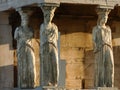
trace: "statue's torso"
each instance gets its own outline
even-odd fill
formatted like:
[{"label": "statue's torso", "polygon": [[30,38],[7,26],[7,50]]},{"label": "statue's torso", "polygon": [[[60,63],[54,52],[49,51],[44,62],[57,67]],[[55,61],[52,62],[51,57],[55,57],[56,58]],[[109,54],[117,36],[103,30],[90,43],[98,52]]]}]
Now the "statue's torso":
[{"label": "statue's torso", "polygon": [[40,34],[41,32],[41,36],[42,40],[41,38],[41,44],[44,45],[45,43],[52,44],[56,47],[57,47],[57,42],[58,38],[57,35],[58,37],[57,33],[58,35],[57,26],[56,25],[52,23],[51,27],[47,28],[45,28],[44,24],[41,25],[41,29]]},{"label": "statue's torso", "polygon": [[95,34],[96,38],[96,44],[100,46],[105,44],[110,45],[111,45],[111,32],[110,28],[106,27],[107,28],[102,28],[97,26],[95,30],[94,31],[96,35]]},{"label": "statue's torso", "polygon": [[18,27],[17,35],[18,37],[18,41],[17,39],[18,43],[24,42],[28,43],[26,42],[30,42],[31,38],[32,40],[33,34],[33,30],[31,28],[25,29],[22,27]]}]

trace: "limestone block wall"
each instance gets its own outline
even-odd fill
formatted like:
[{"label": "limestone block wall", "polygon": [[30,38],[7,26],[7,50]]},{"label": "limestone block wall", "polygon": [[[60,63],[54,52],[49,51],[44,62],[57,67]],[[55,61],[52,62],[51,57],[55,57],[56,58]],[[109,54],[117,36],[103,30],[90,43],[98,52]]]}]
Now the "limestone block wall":
[{"label": "limestone block wall", "polygon": [[14,80],[13,71],[14,73],[13,66],[13,55],[12,40],[12,30],[11,25],[10,27],[8,20],[9,22],[8,18],[8,14],[4,13],[0,13],[0,90],[3,90],[9,88],[13,88]]},{"label": "limestone block wall", "polygon": [[[62,20],[58,18],[56,23],[57,23],[61,32],[61,58],[62,60],[66,60],[66,87],[69,88],[88,88],[88,87],[93,88],[93,57],[91,50],[92,50],[92,43],[91,38],[92,40],[91,34],[91,30],[87,30],[93,28],[89,26],[89,22],[85,20],[81,20],[80,18],[76,19],[70,18],[62,18]],[[90,22],[90,24],[94,25],[95,23]],[[63,19],[64,23],[61,23]],[[91,83],[92,85],[91,87],[90,87]],[[92,74],[91,72],[92,70]],[[90,72],[90,76],[89,74]]]},{"label": "limestone block wall", "polygon": [[116,21],[114,21],[111,26],[112,26],[113,30],[114,28],[113,37],[113,45],[114,57],[114,61],[115,65],[114,63],[115,67],[115,85],[117,88],[118,86],[120,90],[120,75],[119,77],[120,73],[120,22]]},{"label": "limestone block wall", "polygon": [[[63,20],[59,19],[55,20],[57,21],[56,23],[58,24],[59,30],[61,33],[61,39],[60,50],[61,54],[60,57],[62,60],[66,60],[66,85],[64,85],[68,88],[82,88],[82,84],[84,76],[84,55],[85,47],[84,49],[85,42],[84,42],[85,37],[84,28],[85,30],[84,24],[85,23],[80,20],[70,19],[66,18],[62,18],[62,19]],[[66,21],[63,23],[61,22],[63,21],[61,20]],[[79,26],[78,28],[78,24],[79,22]]]}]

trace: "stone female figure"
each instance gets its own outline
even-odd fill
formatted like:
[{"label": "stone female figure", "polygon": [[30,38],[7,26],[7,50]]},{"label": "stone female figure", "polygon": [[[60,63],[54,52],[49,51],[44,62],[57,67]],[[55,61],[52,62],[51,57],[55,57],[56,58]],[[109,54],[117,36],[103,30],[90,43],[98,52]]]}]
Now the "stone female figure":
[{"label": "stone female figure", "polygon": [[47,86],[56,86],[58,82],[59,73],[58,54],[58,44],[57,46],[58,40],[58,30],[57,26],[53,23],[51,23],[52,20],[54,15],[55,7],[45,6],[43,6],[41,7],[44,15],[44,22],[41,26],[40,31],[40,37],[41,53],[41,58],[42,68],[41,66],[42,70],[42,79],[41,77],[42,81],[41,80],[42,84],[42,85]]},{"label": "stone female figure", "polygon": [[17,41],[17,50],[18,66],[18,87],[21,88],[34,88],[36,79],[35,74],[36,76],[35,71],[36,73],[35,64],[35,60],[34,51],[31,44],[32,44],[31,41],[31,40],[33,37],[33,31],[32,29],[28,27],[28,18],[27,14],[22,11],[19,11],[19,12],[21,16],[21,26],[16,28],[14,37]]},{"label": "stone female figure", "polygon": [[114,81],[113,83],[114,79],[114,64],[113,55],[112,46],[111,31],[110,27],[105,25],[107,21],[108,17],[109,10],[107,9],[99,9],[98,12],[98,16],[97,27],[96,25],[93,29],[93,41],[94,45],[95,61],[95,87],[113,87]]}]

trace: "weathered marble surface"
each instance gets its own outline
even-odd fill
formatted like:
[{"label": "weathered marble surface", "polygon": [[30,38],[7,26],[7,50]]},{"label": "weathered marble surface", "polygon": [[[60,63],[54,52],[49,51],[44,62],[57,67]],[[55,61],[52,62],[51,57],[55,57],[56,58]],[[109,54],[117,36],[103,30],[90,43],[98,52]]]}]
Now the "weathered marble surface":
[{"label": "weathered marble surface", "polygon": [[41,51],[40,50],[41,56],[41,75],[42,73],[41,80],[41,84],[44,86],[52,86],[50,85],[54,86],[57,85],[59,76],[59,66],[58,51],[58,30],[57,26],[53,23],[51,23],[52,20],[54,16],[54,12],[56,8],[57,7],[47,6],[43,6],[45,5],[41,6],[42,12],[43,10],[44,18],[44,23],[41,25],[40,30],[40,43],[41,41],[40,45]]},{"label": "weathered marble surface", "polygon": [[110,11],[109,9],[100,9],[100,7],[97,11],[98,16],[97,27],[96,25],[93,29],[92,35],[93,34],[94,51],[95,57],[95,87],[105,87],[103,86],[109,87],[113,87],[114,85],[114,61],[113,57],[112,44],[111,31],[110,27],[105,25],[107,21],[108,17],[108,15]]},{"label": "weathered marble surface", "polygon": [[28,26],[28,17],[27,13],[25,13],[21,10],[19,10],[19,14],[21,15],[21,26],[16,28],[14,38],[15,39],[17,40],[17,50],[18,66],[18,87],[21,88],[33,88],[35,87],[36,79],[36,75],[35,60],[34,51],[32,45],[31,39],[33,38],[33,30],[29,27]]}]

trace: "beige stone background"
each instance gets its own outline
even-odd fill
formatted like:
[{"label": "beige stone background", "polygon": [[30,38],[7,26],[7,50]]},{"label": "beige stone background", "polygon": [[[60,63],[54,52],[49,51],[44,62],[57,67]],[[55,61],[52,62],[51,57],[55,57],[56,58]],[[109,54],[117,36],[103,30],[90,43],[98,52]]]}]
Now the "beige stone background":
[{"label": "beige stone background", "polygon": [[13,68],[13,51],[14,51],[12,47],[12,41],[11,43],[12,39],[12,33],[11,35],[12,29],[10,25],[9,26],[9,22],[8,18],[9,14],[5,13],[0,13],[0,90],[3,90],[3,88],[9,88],[13,87],[14,80],[13,79],[13,71],[14,73]]},{"label": "beige stone background", "polygon": [[[65,69],[66,74],[65,87],[68,88],[94,88],[94,57],[92,43],[92,37],[91,35],[93,26],[97,25],[96,24],[97,16],[95,12],[95,6],[85,5],[81,6],[77,5],[73,5],[63,4],[56,10],[55,15],[53,21],[58,27],[60,34],[61,32],[60,39],[60,59],[66,61],[66,71]],[[2,51],[0,54],[0,83],[5,83],[7,85],[5,86],[1,84],[0,88],[1,87],[7,87],[9,83],[6,83],[9,80],[9,81],[13,83],[10,86],[11,88],[14,83],[15,88],[17,85],[17,69],[16,48],[16,43],[12,37],[11,33],[14,34],[14,31],[16,27],[20,25],[20,19],[19,14],[12,10],[9,18],[11,27],[8,25],[8,21],[7,23],[3,23],[4,19],[0,25],[0,37],[3,37],[2,39],[0,38],[0,50]],[[108,22],[112,30],[113,45],[113,49],[115,62],[115,87],[119,87],[120,89],[120,78],[119,73],[120,75],[120,20],[117,18],[119,14],[115,8],[111,13]],[[40,25],[43,21],[43,17],[40,8],[34,8],[34,11],[30,18],[30,25],[34,30],[34,36],[33,40],[32,40],[36,58],[37,85],[39,85],[40,73],[40,61],[39,52],[40,48],[39,47],[40,43],[39,38],[39,31]],[[3,68],[10,65],[13,66],[14,63],[14,69],[13,68]],[[10,47],[13,43],[13,49],[10,49]],[[14,53],[11,54],[11,51],[14,51]],[[4,18],[0,18],[1,21]],[[11,30],[12,27],[12,32]],[[14,71],[14,76],[13,74]],[[7,79],[2,79],[5,78]]]}]

